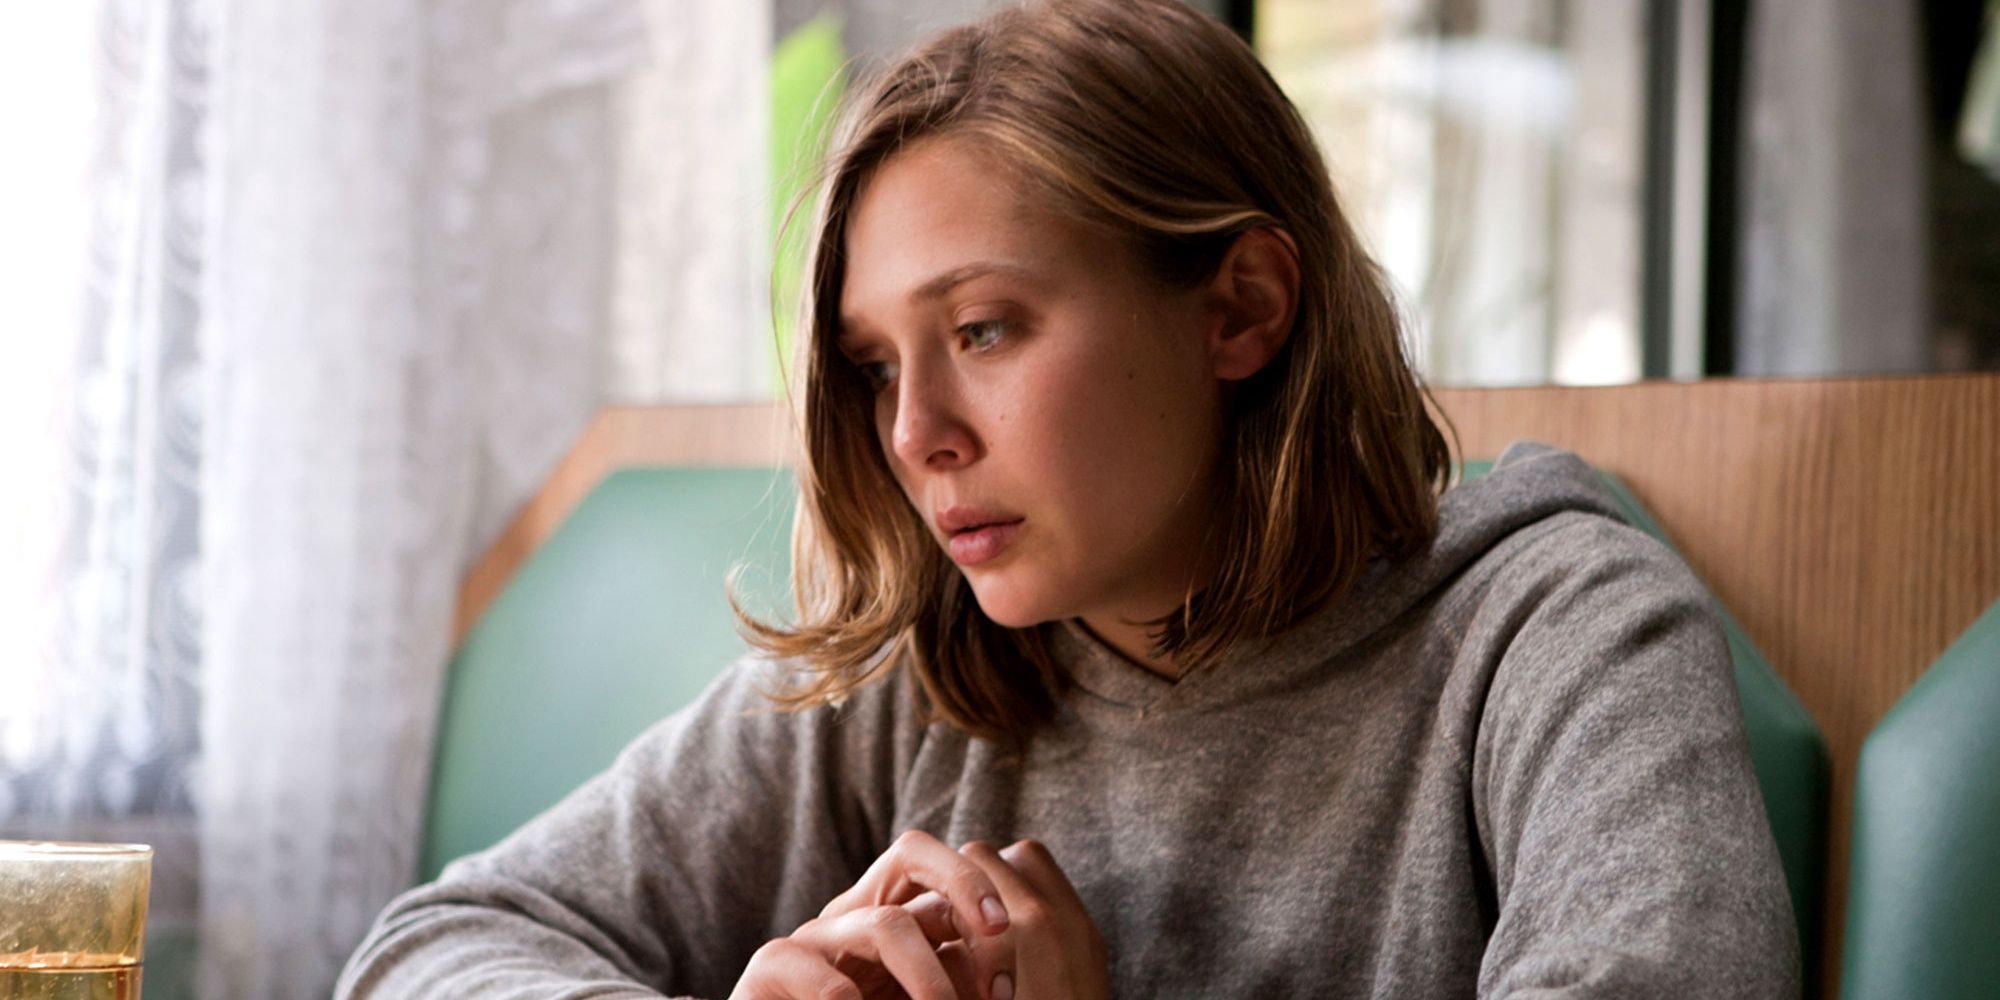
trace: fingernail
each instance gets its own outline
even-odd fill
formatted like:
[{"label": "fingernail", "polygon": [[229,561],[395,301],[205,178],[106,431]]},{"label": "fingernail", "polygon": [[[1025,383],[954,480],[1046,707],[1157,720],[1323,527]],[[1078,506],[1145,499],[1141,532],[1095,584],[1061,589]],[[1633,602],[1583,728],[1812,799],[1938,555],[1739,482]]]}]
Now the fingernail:
[{"label": "fingernail", "polygon": [[1011,978],[1006,972],[996,974],[992,982],[991,993],[992,1000],[1012,1000],[1014,990]]},{"label": "fingernail", "polygon": [[997,930],[1006,926],[1009,921],[1005,909],[996,898],[989,896],[983,899],[981,903],[981,912],[990,926]]}]

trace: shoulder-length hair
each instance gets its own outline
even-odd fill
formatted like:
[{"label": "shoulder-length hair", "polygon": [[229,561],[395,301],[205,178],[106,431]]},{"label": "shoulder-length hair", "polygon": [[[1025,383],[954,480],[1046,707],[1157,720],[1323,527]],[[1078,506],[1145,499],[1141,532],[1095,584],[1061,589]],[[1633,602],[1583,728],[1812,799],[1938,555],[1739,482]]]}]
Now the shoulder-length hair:
[{"label": "shoulder-length hair", "polygon": [[1278,357],[1228,396],[1211,577],[1174,612],[1152,623],[1153,652],[1192,670],[1237,644],[1283,630],[1344,595],[1370,558],[1404,556],[1428,545],[1436,530],[1438,496],[1449,484],[1450,452],[1405,352],[1398,315],[1384,279],[1343,216],[1307,126],[1248,47],[1227,28],[1173,0],[1059,0],[1016,7],[943,33],[896,62],[851,96],[824,167],[807,266],[798,366],[804,381],[793,580],[799,620],[789,626],[762,622],[737,609],[744,633],[755,646],[808,665],[797,684],[773,696],[785,708],[840,701],[852,690],[905,664],[934,716],[986,738],[1021,737],[1051,716],[1069,681],[1051,653],[1049,624],[1015,630],[992,622],[901,491],[880,449],[869,387],[835,349],[847,227],[861,188],[881,163],[918,140],[947,137],[983,143],[1040,197],[1114,234],[1159,282],[1188,288],[1213,276],[1236,237],[1256,227],[1282,229],[1295,245],[1302,277],[1293,330]]}]

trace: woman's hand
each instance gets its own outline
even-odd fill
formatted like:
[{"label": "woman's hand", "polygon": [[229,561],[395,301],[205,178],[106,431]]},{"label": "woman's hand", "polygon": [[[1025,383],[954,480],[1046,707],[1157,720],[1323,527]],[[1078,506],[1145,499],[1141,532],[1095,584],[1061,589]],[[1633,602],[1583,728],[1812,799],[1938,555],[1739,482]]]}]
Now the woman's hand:
[{"label": "woman's hand", "polygon": [[[1109,996],[1106,950],[1103,939],[1077,892],[1045,847],[1034,840],[1022,840],[999,852],[979,840],[963,845],[959,853],[979,867],[998,889],[1010,921],[1006,932],[996,937],[948,943],[939,950],[949,974],[962,993],[979,966],[971,961],[980,952],[1007,951],[1004,962],[992,956],[987,964],[1012,966],[1019,974],[1004,996],[996,985],[992,1000],[1100,1000]],[[969,944],[972,956],[963,954]]]},{"label": "woman's hand", "polygon": [[732,997],[861,1000],[908,997],[923,1000],[1095,1000],[1109,996],[1103,939],[1075,890],[1045,847],[1027,839],[1000,851],[976,840],[955,851],[920,830],[903,834],[854,886],[787,938],[769,942],[754,955]]},{"label": "woman's hand", "polygon": [[770,941],[755,953],[731,995],[734,1000],[877,1000],[961,1000],[965,997],[946,970],[937,948],[959,937],[951,922],[948,906],[919,901],[912,905],[867,906],[809,920],[788,937]]},{"label": "woman's hand", "polygon": [[[769,942],[755,954],[732,995],[743,1000],[786,997],[820,1000],[908,996],[918,1000],[1013,1000],[1013,949],[988,945],[1010,925],[1002,893],[980,864],[924,832],[914,830],[901,835],[854,886],[827,904],[818,918],[805,923],[789,937]],[[954,942],[953,971],[947,974],[940,948]]]}]

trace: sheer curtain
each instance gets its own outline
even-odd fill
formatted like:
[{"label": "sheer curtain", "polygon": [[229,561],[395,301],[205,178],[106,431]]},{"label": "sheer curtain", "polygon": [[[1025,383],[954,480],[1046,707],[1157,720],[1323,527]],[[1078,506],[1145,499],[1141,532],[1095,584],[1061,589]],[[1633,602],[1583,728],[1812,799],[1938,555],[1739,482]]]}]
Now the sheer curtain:
[{"label": "sheer curtain", "polygon": [[653,57],[617,87],[613,95],[618,165],[616,253],[606,396],[613,403],[730,402],[769,397],[776,386],[771,334],[769,161],[769,67],[774,29],[770,0],[642,0],[655,43]]},{"label": "sheer curtain", "polygon": [[[728,0],[105,0],[90,45],[98,80],[85,295],[33,382],[48,392],[8,411],[40,428],[18,455],[29,486],[11,493],[0,592],[0,835],[143,840],[157,845],[154,931],[198,931],[202,998],[322,997],[375,912],[412,879],[455,594],[462,573],[566,450],[614,385],[700,386],[709,399],[766,392],[761,147],[761,81],[769,47],[768,5]],[[676,283],[671,298],[641,298],[649,276]],[[148,997],[179,992],[149,964]],[[673,213],[692,204],[706,213],[698,226]],[[722,94],[728,131],[704,102]]]},{"label": "sheer curtain", "polygon": [[199,556],[200,363],[198,346],[201,210],[200,129],[206,117],[202,28],[189,4],[123,3],[72,7],[34,19],[12,10],[5,28],[9,75],[39,61],[34,73],[5,80],[7,99],[45,111],[51,119],[16,135],[10,159],[44,171],[10,178],[7,246],[0,306],[7,310],[3,415],[9,479],[0,488],[0,817],[0,836],[145,842],[155,845],[153,931],[182,934],[194,924],[198,874],[195,821],[202,566]]},{"label": "sheer curtain", "polygon": [[214,172],[204,348],[209,356],[204,531],[208,568],[203,727],[203,996],[320,996],[374,913],[411,878],[455,590],[462,571],[514,504],[531,492],[595,409],[601,393],[615,216],[612,81],[645,60],[643,12],[627,0],[384,0],[271,3],[225,0],[216,30]]}]

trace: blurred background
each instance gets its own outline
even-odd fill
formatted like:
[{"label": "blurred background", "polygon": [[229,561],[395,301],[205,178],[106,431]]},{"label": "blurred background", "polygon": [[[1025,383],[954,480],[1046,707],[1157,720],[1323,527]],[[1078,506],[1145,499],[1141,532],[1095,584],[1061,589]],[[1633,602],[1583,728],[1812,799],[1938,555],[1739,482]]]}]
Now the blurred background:
[{"label": "blurred background", "polygon": [[[798,266],[797,242],[778,240],[838,96],[858,74],[916,38],[993,6],[972,0],[104,0],[0,9],[0,330],[0,836],[151,842],[157,850],[148,997],[320,997],[377,910],[410,883],[460,577],[605,405],[757,401],[777,393]],[[1833,376],[2000,368],[2000,7],[1972,0],[1210,0],[1197,4],[1249,38],[1318,133],[1346,207],[1397,284],[1423,371],[1447,385],[1607,384],[1654,378]]]}]

